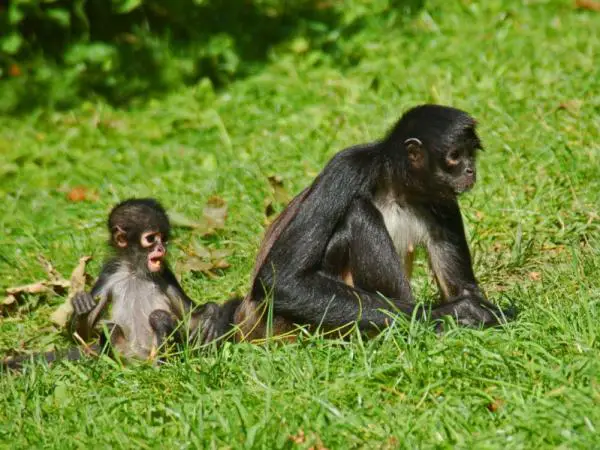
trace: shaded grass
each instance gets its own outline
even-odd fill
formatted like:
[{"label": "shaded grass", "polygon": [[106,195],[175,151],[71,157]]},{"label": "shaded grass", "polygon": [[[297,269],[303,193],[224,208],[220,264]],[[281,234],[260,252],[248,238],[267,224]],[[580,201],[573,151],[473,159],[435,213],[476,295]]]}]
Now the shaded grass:
[{"label": "shaded grass", "polygon": [[[0,194],[5,211],[0,220],[0,287],[29,282],[45,276],[35,257],[41,253],[67,275],[81,254],[95,254],[90,270],[96,274],[105,251],[104,219],[112,204],[129,196],[151,195],[192,218],[199,217],[207,197],[216,193],[228,201],[230,212],[227,228],[216,237],[204,238],[177,228],[171,257],[176,270],[192,242],[233,248],[232,268],[217,280],[183,273],[183,286],[199,301],[223,299],[245,291],[264,222],[264,199],[270,195],[267,176],[278,173],[291,193],[307,185],[334,153],[348,145],[379,138],[404,109],[429,100],[464,108],[478,118],[485,149],[479,164],[481,177],[474,191],[461,199],[479,280],[494,301],[514,300],[522,312],[517,322],[501,330],[477,331],[454,329],[440,338],[418,324],[401,323],[371,341],[332,342],[306,338],[292,345],[229,345],[221,350],[156,369],[148,366],[121,368],[108,361],[35,368],[22,377],[4,376],[0,382],[0,445],[19,447],[158,447],[307,448],[320,442],[330,448],[474,448],[594,448],[600,420],[599,363],[599,202],[600,74],[593,57],[600,44],[600,15],[575,10],[566,2],[429,2],[415,19],[401,27],[380,15],[338,46],[356,65],[324,63],[313,55],[283,55],[262,72],[217,95],[205,82],[135,110],[121,111],[102,104],[89,104],[67,113],[40,112],[23,118],[4,118],[0,124]],[[63,300],[58,298],[31,304],[0,323],[0,347],[44,348],[69,342],[50,328],[47,315]],[[98,202],[69,203],[64,193],[79,184],[99,192]],[[431,298],[435,291],[420,260],[415,289],[419,298]]]}]

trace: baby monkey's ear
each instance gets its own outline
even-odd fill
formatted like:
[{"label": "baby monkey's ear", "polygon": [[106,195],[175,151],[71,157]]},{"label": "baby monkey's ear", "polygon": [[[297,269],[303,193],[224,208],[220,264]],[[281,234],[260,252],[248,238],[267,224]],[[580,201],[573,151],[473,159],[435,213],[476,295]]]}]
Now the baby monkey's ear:
[{"label": "baby monkey's ear", "polygon": [[127,237],[127,235],[124,229],[119,226],[114,226],[112,230],[112,238],[115,245],[121,248],[126,248],[128,244]]}]

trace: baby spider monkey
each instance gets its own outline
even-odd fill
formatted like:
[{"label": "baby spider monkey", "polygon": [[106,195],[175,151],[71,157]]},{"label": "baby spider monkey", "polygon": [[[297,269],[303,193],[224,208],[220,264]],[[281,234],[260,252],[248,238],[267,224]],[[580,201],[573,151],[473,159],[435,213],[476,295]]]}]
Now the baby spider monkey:
[{"label": "baby spider monkey", "polygon": [[5,368],[19,370],[28,360],[44,359],[49,363],[62,359],[77,360],[91,352],[96,353],[101,351],[107,346],[113,351],[126,359],[153,359],[159,350],[167,341],[175,343],[190,342],[204,344],[212,342],[222,334],[221,330],[228,328],[230,319],[237,304],[235,300],[229,302],[225,308],[212,303],[196,306],[183,290],[166,262],[167,247],[170,231],[169,219],[163,207],[153,198],[126,200],[113,208],[108,219],[111,246],[115,253],[104,265],[98,279],[90,292],[78,292],[72,300],[74,311],[70,328],[85,343],[99,336],[99,344],[93,344],[85,348],[72,348],[67,350],[5,359],[2,364]]},{"label": "baby spider monkey", "polygon": [[[97,281],[90,293],[80,291],[73,299],[74,314],[71,329],[86,341],[98,333],[99,327],[107,331],[105,338],[110,341],[111,347],[126,358],[151,358],[169,337],[175,342],[181,343],[187,340],[205,344],[213,341],[229,319],[231,312],[212,303],[196,306],[184,292],[167,263],[166,258],[170,227],[168,216],[158,201],[148,198],[127,200],[114,207],[109,216],[108,225],[111,246],[116,254],[106,262]],[[110,302],[112,307],[105,319],[99,320]]]}]

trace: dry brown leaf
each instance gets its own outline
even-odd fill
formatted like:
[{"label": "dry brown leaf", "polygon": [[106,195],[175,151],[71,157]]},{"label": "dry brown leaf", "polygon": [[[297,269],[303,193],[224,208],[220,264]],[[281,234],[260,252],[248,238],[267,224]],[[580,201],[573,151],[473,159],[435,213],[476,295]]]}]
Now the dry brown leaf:
[{"label": "dry brown leaf", "polygon": [[50,319],[52,323],[59,327],[64,327],[68,321],[73,312],[72,299],[76,293],[85,290],[87,278],[86,269],[86,264],[93,258],[90,256],[82,256],[77,265],[72,272],[70,277],[68,294],[66,300],[51,314]]},{"label": "dry brown leaf", "polygon": [[576,0],[575,3],[576,8],[588,10],[593,11],[600,11],[600,2],[592,0]]},{"label": "dry brown leaf", "polygon": [[324,445],[319,437],[320,436],[316,436],[316,444],[310,447],[309,446],[309,450],[327,450],[329,449],[325,446]]},{"label": "dry brown leaf", "polygon": [[224,228],[227,215],[227,204],[223,199],[217,196],[213,196],[208,199],[207,204],[203,209],[203,217],[199,220],[193,220],[176,211],[170,211],[169,216],[171,224],[175,227],[188,228],[196,230],[203,236],[214,234],[216,230]]},{"label": "dry brown leaf", "polygon": [[214,268],[221,269],[226,269],[230,267],[230,265],[226,260],[222,259],[220,260],[218,260],[213,263],[214,267]]},{"label": "dry brown leaf", "polygon": [[560,103],[558,108],[564,110],[565,110],[571,113],[578,113],[581,108],[583,104],[584,103],[580,100],[573,99]]},{"label": "dry brown leaf", "polygon": [[304,443],[306,441],[306,437],[304,432],[302,429],[298,430],[297,434],[289,436],[289,440],[299,445]]},{"label": "dry brown leaf", "polygon": [[211,251],[197,242],[196,241],[193,245],[193,247],[192,254],[195,256],[206,259],[210,259],[211,257]]},{"label": "dry brown leaf", "polygon": [[47,281],[39,281],[31,284],[14,287],[7,288],[6,291],[7,295],[18,296],[24,294],[37,294],[46,292],[50,289]]},{"label": "dry brown leaf", "polygon": [[51,280],[64,280],[64,277],[54,267],[49,260],[48,260],[42,255],[38,255],[38,260],[42,266],[45,270]]},{"label": "dry brown leaf", "polygon": [[181,269],[181,273],[190,272],[197,272],[202,273],[206,275],[210,278],[216,278],[216,275],[212,271],[215,267],[213,263],[209,260],[205,260],[198,257],[192,256],[186,260]]},{"label": "dry brown leaf", "polygon": [[[290,441],[298,445],[304,445],[307,441],[307,437],[304,431],[301,429],[294,435],[289,435],[288,438]],[[323,444],[319,436],[315,435],[314,434],[314,438],[310,439],[312,441],[316,441],[315,445],[308,447],[308,450],[329,450]]]},{"label": "dry brown leaf", "polygon": [[228,249],[216,249],[210,251],[210,257],[213,259],[223,259],[227,257],[232,255],[233,251],[234,250]]},{"label": "dry brown leaf", "polygon": [[498,252],[504,250],[505,246],[501,243],[497,242],[492,245],[492,249],[494,252]]},{"label": "dry brown leaf", "polygon": [[279,203],[286,204],[291,200],[291,196],[287,191],[284,186],[284,182],[282,177],[278,175],[273,175],[268,177],[269,182],[275,202]]},{"label": "dry brown leaf", "polygon": [[211,196],[208,200],[206,205],[203,210],[203,216],[208,220],[211,227],[216,229],[220,229],[224,228],[227,215],[227,205],[225,201],[221,198],[217,196]]},{"label": "dry brown leaf", "polygon": [[541,273],[539,272],[533,271],[528,274],[530,280],[533,281],[540,281],[542,277]]},{"label": "dry brown leaf", "polygon": [[398,439],[394,436],[390,436],[385,443],[383,447],[385,449],[396,449],[400,447],[399,444]]},{"label": "dry brown leaf", "polygon": [[[80,258],[78,266],[74,269],[70,280],[65,280],[62,276],[52,265],[48,260],[42,257],[38,258],[48,273],[50,280],[43,280],[30,284],[14,287],[6,288],[7,297],[0,303],[0,314],[9,309],[14,307],[22,300],[25,295],[34,295],[55,294],[62,295],[68,291],[67,301],[70,308],[70,300],[74,292],[84,289],[87,275],[85,272],[85,264],[92,258],[87,256]],[[64,306],[62,304],[59,310]]]},{"label": "dry brown leaf", "polygon": [[214,268],[212,261],[202,259],[197,257],[191,257],[183,264],[184,271],[207,272]]},{"label": "dry brown leaf", "polygon": [[560,254],[564,252],[565,248],[566,247],[562,244],[543,244],[540,251],[549,253],[553,256],[559,255]]},{"label": "dry brown leaf", "polygon": [[268,179],[271,190],[271,198],[266,198],[264,201],[264,213],[266,218],[265,223],[267,226],[274,218],[276,211],[274,205],[277,204],[286,205],[290,202],[291,198],[290,194],[287,191],[284,186],[284,182],[282,177],[278,175],[270,175]]},{"label": "dry brown leaf", "polygon": [[70,283],[66,280],[46,280],[20,286],[7,288],[6,293],[7,295],[0,304],[0,314],[3,314],[7,310],[13,308],[27,295],[57,294],[62,295],[68,288]]},{"label": "dry brown leaf", "polygon": [[489,411],[493,413],[497,412],[497,411],[503,407],[504,403],[505,402],[501,399],[495,399],[492,401],[486,406]]},{"label": "dry brown leaf", "polygon": [[500,284],[496,284],[496,285],[491,287],[490,289],[496,292],[504,292],[508,291],[509,287],[508,285]]},{"label": "dry brown leaf", "polygon": [[186,228],[194,229],[203,227],[205,224],[199,221],[195,221],[176,211],[169,211],[168,216],[169,214],[169,219],[173,227]]},{"label": "dry brown leaf", "polygon": [[97,201],[99,198],[98,194],[94,191],[84,186],[76,186],[70,190],[67,194],[67,199],[72,202],[91,201]]},{"label": "dry brown leaf", "polygon": [[0,305],[8,307],[16,303],[17,299],[14,295],[10,294],[5,297],[0,304]]},{"label": "dry brown leaf", "polygon": [[214,269],[226,269],[230,267],[230,264],[224,259],[232,254],[232,250],[228,249],[215,249],[217,250],[208,249],[199,244],[195,243],[191,252],[191,256],[183,263],[181,271],[184,273],[189,271],[196,272],[200,272],[205,274],[212,278],[216,278],[218,276],[214,273]]}]

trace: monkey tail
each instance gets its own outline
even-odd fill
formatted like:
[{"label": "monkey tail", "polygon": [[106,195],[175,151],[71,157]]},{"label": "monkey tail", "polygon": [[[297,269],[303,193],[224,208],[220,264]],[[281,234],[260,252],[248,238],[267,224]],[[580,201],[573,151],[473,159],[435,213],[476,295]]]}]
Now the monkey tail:
[{"label": "monkey tail", "polygon": [[0,372],[15,371],[20,371],[26,366],[33,363],[45,362],[49,365],[61,360],[76,361],[86,358],[94,354],[99,354],[102,350],[100,344],[93,344],[84,349],[77,347],[73,347],[63,350],[36,353],[27,355],[19,355],[6,358],[0,362]]}]

